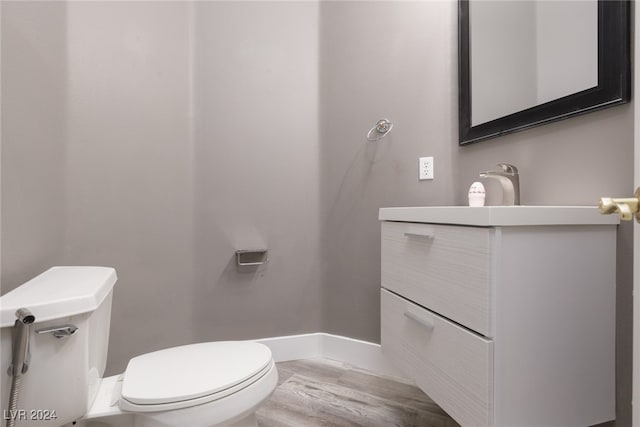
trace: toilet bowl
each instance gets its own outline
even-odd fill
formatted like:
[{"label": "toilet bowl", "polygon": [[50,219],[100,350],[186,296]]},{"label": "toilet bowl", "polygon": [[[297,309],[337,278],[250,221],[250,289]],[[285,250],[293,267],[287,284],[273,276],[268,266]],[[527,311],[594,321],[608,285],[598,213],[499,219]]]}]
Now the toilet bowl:
[{"label": "toilet bowl", "polygon": [[[141,355],[131,359],[124,373],[102,379],[105,368],[111,307],[112,289],[116,281],[115,269],[101,267],[55,267],[0,298],[0,323],[2,335],[2,369],[6,370],[11,362],[11,327],[16,309],[27,308],[35,317],[29,338],[31,358],[28,372],[23,375],[18,408],[41,408],[55,414],[54,419],[22,419],[19,426],[110,427],[211,427],[215,426],[256,427],[255,411],[266,401],[277,385],[278,374],[269,348],[259,343],[238,341],[208,342],[175,347]],[[8,396],[8,384],[5,380],[2,384],[2,396]]]},{"label": "toilet bowl", "polygon": [[75,426],[80,427],[155,427],[185,426],[204,427],[219,426],[256,427],[254,412],[271,394],[277,383],[278,375],[269,348],[261,344],[246,342],[208,342],[177,347],[146,354],[131,359],[124,374],[103,379],[97,396],[90,410]]}]

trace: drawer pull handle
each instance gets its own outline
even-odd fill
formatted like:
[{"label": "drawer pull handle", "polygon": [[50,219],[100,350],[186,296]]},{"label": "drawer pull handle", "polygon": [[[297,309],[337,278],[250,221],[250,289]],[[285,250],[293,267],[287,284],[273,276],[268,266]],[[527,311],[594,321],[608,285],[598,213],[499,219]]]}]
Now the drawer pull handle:
[{"label": "drawer pull handle", "polygon": [[405,231],[404,236],[408,238],[416,238],[429,240],[433,240],[435,237],[433,233],[420,233],[410,232],[406,232]]},{"label": "drawer pull handle", "polygon": [[407,312],[404,312],[404,316],[410,319],[419,324],[429,331],[433,329],[434,328],[434,324],[432,320],[421,317],[416,314],[409,311],[405,311]]}]

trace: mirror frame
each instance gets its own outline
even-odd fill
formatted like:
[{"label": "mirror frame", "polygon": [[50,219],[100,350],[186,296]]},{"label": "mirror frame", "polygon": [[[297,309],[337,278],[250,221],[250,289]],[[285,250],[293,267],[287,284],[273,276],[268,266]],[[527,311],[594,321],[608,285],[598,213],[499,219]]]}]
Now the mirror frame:
[{"label": "mirror frame", "polygon": [[459,0],[459,132],[459,145],[471,144],[503,135],[628,102],[631,96],[630,65],[630,0],[598,0],[598,86],[591,88],[483,123],[471,127],[471,78],[469,42],[469,0]]}]

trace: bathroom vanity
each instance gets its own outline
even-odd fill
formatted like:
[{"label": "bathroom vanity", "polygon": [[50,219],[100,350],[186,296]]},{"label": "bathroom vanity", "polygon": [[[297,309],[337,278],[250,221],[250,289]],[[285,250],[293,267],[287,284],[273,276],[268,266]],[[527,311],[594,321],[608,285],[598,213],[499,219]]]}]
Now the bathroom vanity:
[{"label": "bathroom vanity", "polygon": [[596,207],[497,206],[493,207],[426,207],[382,208],[378,216],[382,222],[381,255],[381,339],[383,353],[462,426],[538,427],[543,426],[587,426],[615,419],[615,318],[617,217],[599,215]]}]

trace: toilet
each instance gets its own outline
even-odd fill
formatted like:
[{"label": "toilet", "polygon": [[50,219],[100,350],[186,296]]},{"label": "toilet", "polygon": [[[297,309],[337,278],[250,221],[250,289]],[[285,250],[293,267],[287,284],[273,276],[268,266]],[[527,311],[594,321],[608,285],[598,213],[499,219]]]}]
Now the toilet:
[{"label": "toilet", "polygon": [[1,394],[4,420],[8,415],[6,410],[12,378],[6,373],[11,363],[12,332],[17,309],[27,309],[36,319],[30,326],[28,371],[22,375],[18,400],[18,411],[9,415],[17,418],[16,426],[135,427],[211,427],[215,426],[256,427],[255,411],[267,400],[277,385],[278,374],[270,349],[262,344],[244,341],[205,342],[170,348],[141,355],[131,359],[124,373],[103,378],[107,355],[113,287],[117,280],[115,269],[106,267],[53,267],[0,298],[1,352],[0,356]]}]

